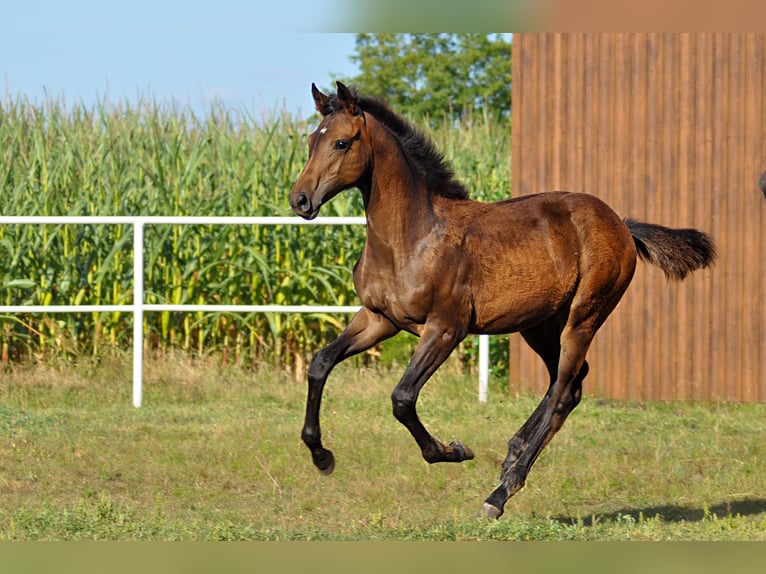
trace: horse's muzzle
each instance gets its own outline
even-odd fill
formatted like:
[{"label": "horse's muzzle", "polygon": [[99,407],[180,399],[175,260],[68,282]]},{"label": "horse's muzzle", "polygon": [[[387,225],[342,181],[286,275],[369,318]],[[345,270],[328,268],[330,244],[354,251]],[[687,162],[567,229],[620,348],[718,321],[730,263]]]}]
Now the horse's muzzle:
[{"label": "horse's muzzle", "polygon": [[289,202],[291,207],[296,214],[308,220],[314,219],[318,213],[318,207],[314,206],[310,198],[304,192],[290,193]]}]

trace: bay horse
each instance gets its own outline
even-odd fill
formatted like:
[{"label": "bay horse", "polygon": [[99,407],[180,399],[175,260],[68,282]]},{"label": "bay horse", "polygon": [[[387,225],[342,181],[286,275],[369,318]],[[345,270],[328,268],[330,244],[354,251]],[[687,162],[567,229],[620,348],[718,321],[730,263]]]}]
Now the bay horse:
[{"label": "bay horse", "polygon": [[585,193],[547,192],[491,203],[473,201],[429,138],[377,98],[364,97],[338,81],[336,94],[325,95],[312,84],[311,92],[322,121],[308,138],[309,158],[288,197],[294,213],[308,220],[316,217],[323,205],[344,189],[357,188],[361,191],[367,220],[365,245],[354,270],[354,285],[363,306],[337,338],[313,356],[308,372],[308,393],[302,437],[318,470],[329,475],[335,468],[334,454],[322,444],[319,414],[323,388],[332,369],[342,360],[364,351],[403,330],[420,337],[413,356],[392,394],[393,415],[408,429],[428,463],[465,461],[474,457],[472,450],[459,442],[444,444],[432,436],[417,416],[416,403],[422,387],[467,334],[497,334],[517,332],[542,359],[550,376],[550,386],[539,405],[508,443],[508,453],[501,467],[500,484],[482,504],[485,516],[499,518],[508,499],[522,487],[533,464],[581,399],[582,383],[588,372],[586,353],[595,334],[618,303],[633,277],[638,257],[661,268],[670,279],[683,279],[689,272],[712,265],[717,254],[712,239],[696,229],[675,229],[621,218],[599,198]]}]

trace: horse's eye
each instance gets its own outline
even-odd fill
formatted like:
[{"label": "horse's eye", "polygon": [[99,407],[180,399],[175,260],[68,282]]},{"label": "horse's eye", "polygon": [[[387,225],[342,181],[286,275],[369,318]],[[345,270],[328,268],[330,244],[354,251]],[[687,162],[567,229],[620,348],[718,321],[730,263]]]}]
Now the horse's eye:
[{"label": "horse's eye", "polygon": [[338,151],[347,151],[350,147],[350,142],[347,140],[337,140],[334,145],[334,149]]}]

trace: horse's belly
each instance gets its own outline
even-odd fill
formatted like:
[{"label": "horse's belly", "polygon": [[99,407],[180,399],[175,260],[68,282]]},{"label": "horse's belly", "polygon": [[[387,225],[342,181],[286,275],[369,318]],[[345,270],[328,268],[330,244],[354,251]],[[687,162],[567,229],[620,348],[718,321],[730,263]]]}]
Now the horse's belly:
[{"label": "horse's belly", "polygon": [[503,278],[497,278],[492,281],[483,281],[480,288],[473,290],[474,320],[470,331],[494,333],[504,333],[520,331],[533,326],[552,316],[570,299],[577,282],[577,276],[575,268],[564,269],[553,266],[548,268],[543,261],[534,273],[519,273]]},{"label": "horse's belly", "polygon": [[493,299],[479,302],[476,307],[474,321],[470,331],[482,333],[496,334],[520,331],[535,325],[555,314],[560,306],[556,300],[545,299],[517,294],[513,295],[503,294]]}]

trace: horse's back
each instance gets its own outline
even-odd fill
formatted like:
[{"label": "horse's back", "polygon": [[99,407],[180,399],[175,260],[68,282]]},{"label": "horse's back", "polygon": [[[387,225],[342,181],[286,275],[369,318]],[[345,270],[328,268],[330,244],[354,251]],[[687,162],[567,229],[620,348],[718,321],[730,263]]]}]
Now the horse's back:
[{"label": "horse's back", "polygon": [[472,259],[473,276],[471,281],[476,317],[475,329],[479,331],[504,332],[523,329],[545,317],[551,316],[570,301],[584,277],[593,283],[592,289],[609,289],[611,283],[630,282],[635,266],[635,247],[629,231],[622,220],[605,202],[589,194],[562,192],[547,192],[523,196],[491,204],[465,205],[467,211],[475,211],[474,216],[463,215],[461,219],[471,222],[464,229],[466,255]]},{"label": "horse's back", "polygon": [[550,191],[523,195],[489,204],[508,211],[509,216],[515,219],[525,216],[530,213],[537,213],[548,216],[563,213],[572,214],[579,212],[584,215],[600,219],[602,223],[609,223],[621,226],[622,220],[606,202],[594,195],[578,192],[556,191]]},{"label": "horse's back", "polygon": [[634,244],[629,230],[618,214],[606,203],[596,196],[584,193],[554,191],[526,195],[494,203],[488,212],[489,216],[487,223],[491,222],[499,228],[506,228],[510,237],[517,238],[522,234],[529,234],[533,237],[558,235],[570,245],[581,244],[583,248],[592,247],[602,249],[604,243],[610,244],[610,249],[620,251],[626,249],[630,251],[634,250]]}]

